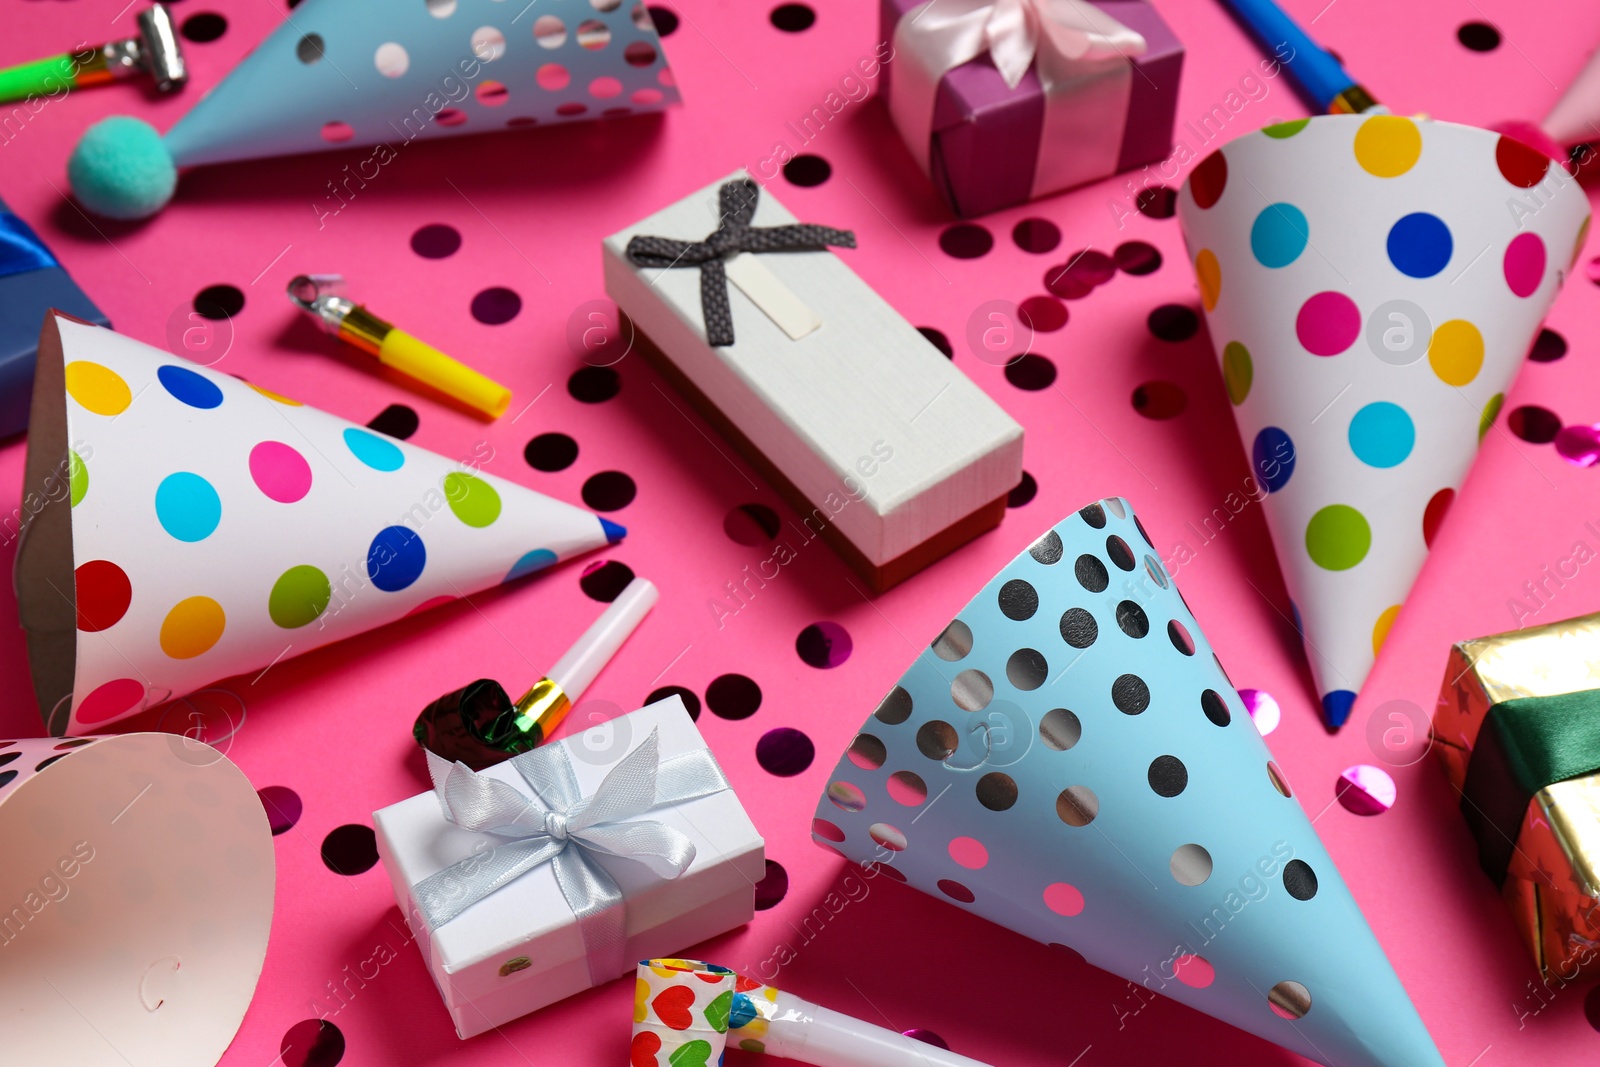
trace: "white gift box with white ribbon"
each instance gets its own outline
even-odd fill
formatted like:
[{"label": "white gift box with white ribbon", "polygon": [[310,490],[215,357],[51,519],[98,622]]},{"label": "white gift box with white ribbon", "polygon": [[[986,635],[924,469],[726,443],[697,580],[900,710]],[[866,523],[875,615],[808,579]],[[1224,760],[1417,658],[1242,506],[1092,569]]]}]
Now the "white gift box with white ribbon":
[{"label": "white gift box with white ribbon", "polygon": [[[592,974],[590,960],[604,954],[589,945],[550,861],[533,867],[431,929],[416,886],[464,860],[512,842],[508,836],[464,830],[446,817],[437,791],[423,793],[373,813],[379,852],[414,936],[461,1038],[468,1038],[627,972],[638,959],[673,955],[752,919],[755,885],[765,874],[764,843],[731,787],[703,796],[657,807],[618,823],[655,822],[685,836],[694,855],[677,878],[660,878],[639,860],[587,851],[584,855],[613,879],[622,896],[624,945],[612,955],[624,963],[615,973]],[[611,771],[655,737],[662,766],[699,752],[710,765],[708,748],[678,697],[672,697],[527,754],[538,757],[562,748],[583,798],[591,799]],[[509,761],[476,773],[528,795],[533,791]]]}]

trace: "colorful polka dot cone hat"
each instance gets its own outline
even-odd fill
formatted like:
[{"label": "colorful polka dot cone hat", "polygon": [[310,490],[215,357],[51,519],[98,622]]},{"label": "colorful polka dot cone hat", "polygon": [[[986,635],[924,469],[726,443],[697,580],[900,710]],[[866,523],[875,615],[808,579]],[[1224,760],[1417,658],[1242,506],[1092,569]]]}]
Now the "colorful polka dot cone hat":
[{"label": "colorful polka dot cone hat", "polygon": [[731,970],[703,962],[678,959],[655,959],[640,962],[637,967],[633,1015],[634,1028],[629,1051],[629,1067],[714,1067],[721,1062],[733,1007],[736,976]]},{"label": "colorful polka dot cone hat", "polygon": [[[643,0],[542,0],[537,6],[486,0],[303,0],[272,33],[162,137],[140,121],[118,116],[90,129],[68,168],[75,191],[86,207],[113,217],[140,217],[157,211],[172,194],[176,168],[363,146],[376,150],[348,172],[329,169],[330,191],[347,198],[415,141],[659,110],[681,99]],[[330,195],[325,210],[336,211],[343,201]],[[340,187],[357,173],[355,187]]]},{"label": "colorful polka dot cone hat", "polygon": [[35,693],[52,732],[81,733],[232,675],[261,670],[284,658],[518,577],[621,538],[624,529],[585,511],[483,472],[472,457],[457,463],[215,371],[199,367],[105,329],[53,315],[42,333],[29,439],[26,498],[41,506],[26,529],[16,565],[19,611],[26,628]]},{"label": "colorful polka dot cone hat", "polygon": [[1012,561],[937,635],[867,720],[832,774],[813,823],[814,839],[848,858],[1041,942],[1068,945],[1093,963],[1309,1058],[1338,1067],[1442,1067],[1443,1061],[1304,812],[1127,502],[1110,497],[1069,516]]},{"label": "colorful polka dot cone hat", "polygon": [[0,867],[0,900],[6,901],[0,932],[0,997],[8,1012],[0,1057],[7,1064],[71,1064],[75,1067],[126,1067],[130,1064],[212,1067],[229,1046],[249,1006],[263,965],[274,907],[275,861],[272,832],[261,800],[244,774],[217,749],[172,733],[133,733],[110,737],[0,741],[0,837],[6,853]]},{"label": "colorful polka dot cone hat", "polygon": [[1229,143],[1196,166],[1179,197],[1178,210],[1216,350],[1312,668],[1327,723],[1343,726],[1482,439],[1492,431],[1507,390],[1583,241],[1589,214],[1587,198],[1560,165],[1516,140],[1464,125],[1381,115],[1320,117],[1272,126]]}]

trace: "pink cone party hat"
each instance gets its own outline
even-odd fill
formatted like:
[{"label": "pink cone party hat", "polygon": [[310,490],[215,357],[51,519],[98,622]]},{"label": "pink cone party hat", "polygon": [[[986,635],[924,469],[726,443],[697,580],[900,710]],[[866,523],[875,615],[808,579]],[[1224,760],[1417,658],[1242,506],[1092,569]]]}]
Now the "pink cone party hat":
[{"label": "pink cone party hat", "polygon": [[18,599],[38,702],[52,732],[81,733],[204,686],[527,574],[622,538],[624,529],[581,509],[206,368],[198,367],[108,330],[52,314],[42,330],[29,435],[24,505],[32,513],[17,558]]},{"label": "pink cone party hat", "polygon": [[1544,154],[1510,137],[1451,123],[1378,115],[1317,117],[1268,127],[1227,144],[1196,166],[1179,197],[1178,213],[1252,475],[1265,491],[1264,508],[1329,726],[1342,726],[1428,553],[1429,544],[1503,403],[1506,392],[1583,241],[1589,218],[1588,200],[1568,173]]},{"label": "pink cone party hat", "polygon": [[644,0],[544,0],[536,6],[488,0],[303,0],[268,37],[163,136],[140,120],[117,116],[91,127],[69,161],[69,176],[80,203],[101,215],[135,219],[156,213],[172,196],[180,167],[370,146],[375,150],[361,169],[385,166],[414,141],[659,110],[680,100]]},{"label": "pink cone party hat", "polygon": [[263,966],[274,904],[275,862],[271,825],[262,803],[246,776],[217,749],[173,733],[136,733],[118,736],[0,741],[0,840],[6,844],[0,874],[0,995],[7,1015],[0,1051],[4,1063],[115,1067],[158,1063],[169,1067],[210,1067],[223,1056],[246,1013]]}]

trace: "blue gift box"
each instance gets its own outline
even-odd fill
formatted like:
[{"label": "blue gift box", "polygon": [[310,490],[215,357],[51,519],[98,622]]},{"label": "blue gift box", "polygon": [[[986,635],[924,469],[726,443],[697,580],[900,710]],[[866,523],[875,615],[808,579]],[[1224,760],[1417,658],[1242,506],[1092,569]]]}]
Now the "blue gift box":
[{"label": "blue gift box", "polygon": [[106,316],[84,293],[29,226],[0,200],[0,439],[27,429],[37,346],[42,321],[51,307],[100,326],[111,326]]}]

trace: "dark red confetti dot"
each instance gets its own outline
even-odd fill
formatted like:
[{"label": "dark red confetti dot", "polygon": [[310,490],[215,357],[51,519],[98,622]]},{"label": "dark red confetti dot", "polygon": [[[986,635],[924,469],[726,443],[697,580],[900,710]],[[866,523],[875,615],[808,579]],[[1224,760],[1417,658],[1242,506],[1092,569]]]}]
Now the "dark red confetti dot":
[{"label": "dark red confetti dot", "polygon": [[685,687],[669,685],[657,688],[649,693],[644,702],[647,705],[676,695],[681,699],[692,720],[697,720],[701,710],[701,701],[697,694]]},{"label": "dark red confetti dot", "polygon": [[1136,411],[1148,418],[1160,420],[1173,418],[1182,413],[1186,406],[1187,400],[1185,392],[1174,383],[1162,381],[1151,381],[1143,384],[1135,389],[1132,396],[1132,402]]},{"label": "dark red confetti dot", "polygon": [[751,679],[741,674],[730,673],[721,675],[712,681],[706,690],[705,702],[711,711],[721,718],[733,720],[748,718],[758,710],[762,701],[762,694],[758,685]]},{"label": "dark red confetti dot", "polygon": [[[584,104],[576,102],[567,102],[559,105],[556,109],[557,114],[564,117],[571,117],[584,114],[588,111],[588,107]],[[446,109],[447,112],[454,109]],[[442,117],[445,112],[441,112]]]},{"label": "dark red confetti dot", "polygon": [[789,879],[786,870],[775,861],[768,859],[765,862],[765,875],[755,884],[754,906],[756,910],[768,910],[782,901],[788,891]]},{"label": "dark red confetti dot", "polygon": [[931,1030],[920,1028],[914,1028],[903,1032],[903,1036],[909,1037],[922,1042],[942,1049],[949,1050],[950,1046],[941,1036]]},{"label": "dark red confetti dot", "polygon": [[0,768],[15,761],[21,757],[21,751],[13,751],[0,756]]},{"label": "dark red confetti dot", "polygon": [[671,35],[678,29],[680,20],[677,14],[669,8],[661,5],[651,5],[646,9],[658,35],[663,38]]},{"label": "dark red confetti dot", "polygon": [[781,726],[764,734],[757,743],[756,752],[757,762],[763,769],[776,776],[783,777],[792,777],[805,771],[813,761],[815,753],[812,741],[800,730]]},{"label": "dark red confetti dot", "polygon": [[828,180],[831,175],[831,165],[822,157],[811,154],[800,154],[783,165],[783,175],[791,184],[802,187],[812,187],[820,185]]},{"label": "dark red confetti dot", "polygon": [[276,836],[292,828],[300,819],[303,809],[301,798],[294,790],[283,786],[267,786],[257,791],[268,819],[272,834]]},{"label": "dark red confetti dot", "polygon": [[1047,357],[1033,353],[1027,353],[1013,360],[1006,365],[1004,372],[1006,379],[1017,388],[1029,391],[1038,391],[1048,388],[1054,383],[1057,372],[1054,363]]},{"label": "dark red confetti dot", "polygon": [[1600,1032],[1600,984],[1589,990],[1585,997],[1584,1004],[1584,1011],[1586,1020],[1593,1029]]},{"label": "dark red confetti dot", "polygon": [[97,632],[110,628],[122,619],[130,606],[132,592],[130,579],[121,567],[110,561],[101,559],[87,561],[75,570],[75,599],[78,631]]},{"label": "dark red confetti dot", "polygon": [[1528,355],[1530,361],[1544,363],[1553,362],[1561,359],[1567,354],[1568,346],[1564,337],[1555,331],[1544,327],[1537,336]]},{"label": "dark red confetti dot", "polygon": [[850,636],[843,626],[830,620],[806,626],[796,638],[796,651],[802,661],[815,668],[824,669],[834,668],[842,664],[849,658],[853,645]]},{"label": "dark red confetti dot", "polygon": [[1191,308],[1183,305],[1167,304],[1158,307],[1151,311],[1147,318],[1147,327],[1154,336],[1162,340],[1177,343],[1193,337],[1199,329],[1199,315]]},{"label": "dark red confetti dot", "polygon": [[1159,269],[1163,261],[1159,250],[1149,243],[1141,241],[1128,241],[1118,246],[1113,253],[1113,258],[1118,268],[1131,275],[1148,275]]},{"label": "dark red confetti dot", "polygon": [[969,888],[955,880],[947,879],[942,879],[937,882],[937,888],[948,897],[963,903],[973,903],[976,897]]},{"label": "dark red confetti dot", "polygon": [[1139,212],[1148,217],[1160,219],[1173,217],[1176,210],[1176,191],[1164,185],[1153,185],[1140,191],[1136,198],[1136,206]]},{"label": "dark red confetti dot", "polygon": [[1018,309],[1019,319],[1036,332],[1052,332],[1065,326],[1069,318],[1068,310],[1065,304],[1054,296],[1036,295],[1025,299]]},{"label": "dark red confetti dot", "polygon": [[430,259],[441,259],[451,255],[458,251],[462,243],[461,235],[454,227],[444,224],[429,224],[416,229],[411,238],[411,248],[417,255]]},{"label": "dark red confetti dot", "polygon": [[419,415],[413,408],[403,404],[391,404],[367,423],[367,427],[396,439],[403,440],[407,439],[415,433],[419,425]]},{"label": "dark red confetti dot", "polygon": [[658,53],[655,47],[646,41],[634,41],[627,45],[624,51],[624,60],[628,65],[638,67],[648,67],[656,61]]},{"label": "dark red confetti dot", "polygon": [[1543,407],[1531,405],[1524,405],[1513,410],[1507,417],[1507,426],[1515,436],[1530,443],[1543,444],[1552,442],[1562,427],[1561,419],[1553,412]]},{"label": "dark red confetti dot", "polygon": [[1498,140],[1495,153],[1497,166],[1503,176],[1510,184],[1524,189],[1533,187],[1543,180],[1553,161],[1544,153],[1516,139],[1502,135]]},{"label": "dark red confetti dot", "polygon": [[917,327],[918,331],[947,358],[953,358],[953,347],[944,333],[936,328],[923,326],[925,327]]},{"label": "dark red confetti dot", "polygon": [[7,770],[0,773],[0,788],[5,786],[18,777],[18,771],[14,770]]},{"label": "dark red confetti dot", "polygon": [[378,862],[378,856],[374,830],[365,824],[345,824],[330,831],[323,841],[321,847],[321,857],[325,865],[336,874],[351,876],[360,874],[368,870]]},{"label": "dark red confetti dot", "polygon": [[66,753],[54,756],[45,759],[35,766],[35,773],[40,772],[44,770],[51,765],[65,758]]},{"label": "dark red confetti dot", "polygon": [[987,229],[975,223],[959,223],[948,227],[940,234],[939,243],[943,251],[953,257],[960,259],[974,259],[987,254],[993,247],[993,237]]},{"label": "dark red confetti dot", "polygon": [[588,564],[580,577],[580,589],[592,599],[604,603],[609,603],[615,600],[633,579],[635,575],[631,568],[617,560],[604,560]]},{"label": "dark red confetti dot", "polygon": [[773,26],[785,32],[796,33],[809,29],[816,22],[816,15],[812,8],[803,3],[785,3],[773,9],[769,17]]},{"label": "dark red confetti dot", "polygon": [[1066,299],[1081,299],[1098,286],[1116,275],[1116,263],[1110,256],[1093,249],[1085,249],[1073,256],[1064,264],[1046,272],[1045,285],[1050,292]]},{"label": "dark red confetti dot", "polygon": [[1455,496],[1455,491],[1450,488],[1444,488],[1435,493],[1430,499],[1425,508],[1422,531],[1426,546],[1430,548]]},{"label": "dark red confetti dot", "polygon": [[1024,470],[1021,480],[1007,495],[1007,508],[1017,508],[1025,506],[1033,500],[1037,492],[1038,487],[1035,478],[1028,472]]},{"label": "dark red confetti dot", "polygon": [[224,35],[228,27],[227,19],[220,14],[212,12],[199,12],[188,17],[181,23],[180,30],[183,37],[191,42],[206,43],[217,40]]},{"label": "dark red confetti dot", "polygon": [[1224,191],[1228,176],[1228,169],[1225,154],[1219,149],[1207,156],[1193,171],[1189,179],[1189,186],[1197,206],[1203,209],[1209,209],[1219,200]]},{"label": "dark red confetti dot", "polygon": [[586,366],[574,372],[569,378],[567,385],[569,394],[575,399],[585,403],[596,404],[612,399],[621,391],[621,377],[613,367]]},{"label": "dark red confetti dot", "polygon": [[1016,224],[1012,232],[1013,238],[1018,247],[1027,253],[1042,254],[1052,251],[1059,245],[1061,238],[1060,229],[1054,223],[1042,218],[1026,218]]},{"label": "dark red confetti dot", "polygon": [[752,503],[736,506],[726,514],[723,523],[724,533],[737,544],[753,547],[766,544],[776,537],[780,529],[780,520],[775,510],[764,504]]},{"label": "dark red confetti dot", "polygon": [[633,501],[636,495],[636,485],[631,477],[621,471],[602,471],[593,475],[585,481],[581,491],[582,498],[587,506],[596,511],[614,511],[625,507]]},{"label": "dark red confetti dot", "polygon": [[1468,49],[1478,52],[1486,52],[1493,51],[1501,44],[1502,36],[1499,30],[1489,23],[1478,21],[1470,21],[1458,27],[1457,34],[1459,42]]},{"label": "dark red confetti dot", "polygon": [[241,290],[230,284],[217,284],[202,289],[194,298],[192,304],[194,311],[205,319],[216,321],[226,320],[238,315],[243,309],[245,298]]},{"label": "dark red confetti dot", "polygon": [[525,446],[524,457],[529,466],[542,472],[555,472],[566,469],[577,459],[578,446],[575,440],[566,434],[557,432],[547,432],[534,437]]},{"label": "dark red confetti dot", "polygon": [[308,1019],[292,1025],[281,1040],[279,1062],[285,1067],[335,1067],[341,1061],[345,1051],[345,1040],[343,1034],[335,1024],[325,1019]]},{"label": "dark red confetti dot", "polygon": [[511,289],[503,287],[490,287],[480,291],[471,301],[471,312],[474,318],[480,322],[490,325],[499,325],[510,321],[520,312],[522,305],[521,297]]}]

